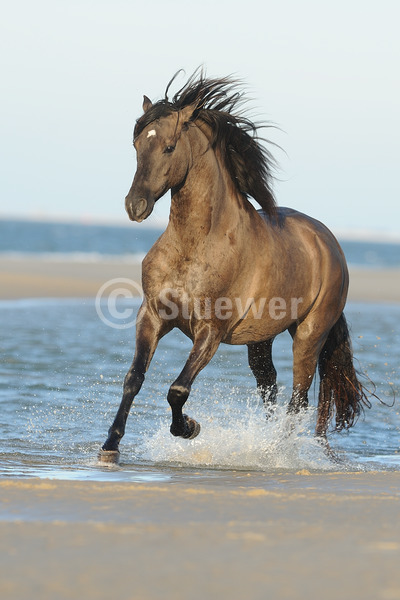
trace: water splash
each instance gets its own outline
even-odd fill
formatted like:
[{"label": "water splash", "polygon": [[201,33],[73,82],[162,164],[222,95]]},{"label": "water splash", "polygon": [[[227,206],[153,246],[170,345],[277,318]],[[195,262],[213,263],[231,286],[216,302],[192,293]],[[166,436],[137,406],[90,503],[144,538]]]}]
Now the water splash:
[{"label": "water splash", "polygon": [[338,465],[329,456],[313,434],[315,423],[315,409],[310,409],[295,417],[287,415],[286,406],[276,405],[268,419],[258,397],[255,395],[241,401],[236,398],[235,409],[241,404],[241,408],[232,413],[232,402],[219,398],[216,403],[222,405],[211,417],[209,407],[202,408],[196,407],[193,415],[201,424],[202,428],[199,436],[191,441],[172,437],[169,432],[170,418],[166,417],[159,420],[155,433],[143,440],[135,450],[136,456],[141,460],[162,466],[174,466],[198,468],[269,471],[278,469],[293,470],[303,469],[322,470],[338,469]]}]

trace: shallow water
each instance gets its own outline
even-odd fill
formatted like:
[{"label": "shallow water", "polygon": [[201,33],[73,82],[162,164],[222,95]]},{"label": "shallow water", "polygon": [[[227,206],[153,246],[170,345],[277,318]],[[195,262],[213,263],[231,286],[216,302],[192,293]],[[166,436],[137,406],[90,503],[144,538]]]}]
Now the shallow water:
[{"label": "shallow water", "polygon": [[[278,371],[279,401],[274,415],[267,421],[247,364],[245,347],[221,346],[216,356],[196,380],[185,410],[202,424],[200,436],[191,441],[171,437],[169,431],[170,413],[166,400],[168,387],[177,376],[187,357],[191,344],[179,331],[172,332],[161,341],[142,389],[135,402],[128,420],[127,432],[121,444],[121,463],[117,468],[98,465],[97,453],[119,404],[123,378],[133,356],[134,328],[114,329],[100,320],[95,310],[94,299],[86,300],[25,300],[0,303],[1,354],[0,373],[0,476],[51,477],[62,479],[161,480],[196,477],[199,473],[213,478],[234,471],[239,474],[248,471],[268,473],[306,469],[311,471],[400,469],[400,410],[398,400],[391,409],[372,397],[372,407],[350,432],[330,435],[330,442],[339,462],[329,459],[313,437],[316,386],[311,387],[311,408],[296,424],[295,433],[289,436],[285,407],[290,395],[292,355],[290,337],[285,333],[274,342],[274,361]],[[379,397],[390,405],[400,390],[400,337],[398,330],[400,306],[360,304],[349,304],[345,312],[351,325],[354,350],[360,366],[375,383]]]}]

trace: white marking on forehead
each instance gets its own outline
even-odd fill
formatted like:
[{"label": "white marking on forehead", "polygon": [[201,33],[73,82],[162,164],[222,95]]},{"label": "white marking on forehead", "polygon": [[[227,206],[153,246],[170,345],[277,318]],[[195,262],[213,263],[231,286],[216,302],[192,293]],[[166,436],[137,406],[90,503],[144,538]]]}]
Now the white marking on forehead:
[{"label": "white marking on forehead", "polygon": [[147,135],[147,138],[154,136],[156,136],[156,131],[153,129],[149,131]]}]

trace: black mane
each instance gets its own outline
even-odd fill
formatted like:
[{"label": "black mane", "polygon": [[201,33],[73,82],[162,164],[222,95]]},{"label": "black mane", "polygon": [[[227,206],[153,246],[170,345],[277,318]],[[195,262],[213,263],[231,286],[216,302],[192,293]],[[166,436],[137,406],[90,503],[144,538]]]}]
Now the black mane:
[{"label": "black mane", "polygon": [[176,76],[169,82],[165,94],[165,98],[157,102],[137,120],[133,137],[138,136],[145,127],[157,119],[167,116],[188,106],[196,106],[191,121],[201,120],[211,128],[213,135],[210,141],[211,145],[220,149],[230,175],[238,190],[246,196],[251,196],[269,216],[274,216],[276,205],[271,185],[273,177],[272,172],[276,164],[271,154],[260,142],[258,131],[260,127],[243,115],[241,108],[243,103],[242,94],[239,90],[239,82],[229,77],[214,79],[205,78],[202,71],[196,71],[170,101],[167,94],[170,86]]}]

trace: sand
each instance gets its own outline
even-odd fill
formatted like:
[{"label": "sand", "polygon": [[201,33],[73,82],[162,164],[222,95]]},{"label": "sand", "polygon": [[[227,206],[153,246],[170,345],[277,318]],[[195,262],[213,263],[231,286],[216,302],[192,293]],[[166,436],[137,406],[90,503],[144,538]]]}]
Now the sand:
[{"label": "sand", "polygon": [[102,262],[94,261],[72,261],[52,259],[43,259],[32,257],[22,259],[18,258],[0,257],[0,299],[75,297],[95,297],[99,290],[106,282],[121,278],[130,279],[140,284],[141,278],[141,265],[134,261],[128,261],[110,260]]},{"label": "sand", "polygon": [[[129,600],[166,599],[249,599],[400,600],[400,472],[338,473],[302,473],[217,473],[207,478],[204,474],[176,477],[166,482],[67,481],[39,479],[0,479],[0,598],[6,600],[111,599]],[[0,258],[0,299],[47,297],[94,297],[101,286],[110,280],[123,277],[140,282],[140,264],[112,261],[101,263],[9,258]],[[368,302],[400,302],[400,271],[351,270],[350,300]]]},{"label": "sand", "polygon": [[392,600],[400,598],[400,487],[400,473],[347,473],[313,474],[303,471],[296,474],[231,474],[222,481],[199,479],[185,483],[83,482],[44,480],[0,480],[0,552],[0,597],[5,599],[48,600],[69,598],[138,600],[155,599],[259,599]]}]

